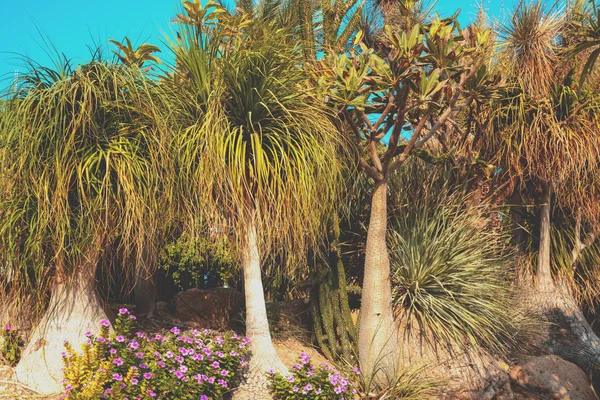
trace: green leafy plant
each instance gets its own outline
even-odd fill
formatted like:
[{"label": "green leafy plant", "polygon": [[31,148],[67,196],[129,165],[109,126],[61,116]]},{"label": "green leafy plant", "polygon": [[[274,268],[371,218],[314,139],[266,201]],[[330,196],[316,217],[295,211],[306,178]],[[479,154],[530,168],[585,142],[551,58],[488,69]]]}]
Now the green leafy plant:
[{"label": "green leafy plant", "polygon": [[192,287],[203,288],[229,284],[234,272],[238,267],[235,259],[225,239],[194,238],[184,234],[175,241],[165,246],[161,251],[159,257],[159,268],[165,271],[171,278],[175,284],[182,288],[187,289]]},{"label": "green leafy plant", "polygon": [[16,365],[20,358],[21,352],[21,347],[24,344],[20,334],[13,326],[9,324],[4,327],[0,332],[3,339],[2,345],[0,348],[0,353],[5,360],[12,366]]},{"label": "green leafy plant", "polygon": [[176,326],[166,335],[157,334],[151,338],[141,332],[134,333],[135,317],[124,307],[120,312],[114,327],[114,334],[109,331],[109,321],[103,321],[98,335],[87,332],[88,340],[82,347],[82,353],[77,353],[68,342],[65,346],[66,350],[63,354],[64,366],[64,386],[66,393],[65,399],[125,399],[129,398],[148,399],[156,398],[165,399],[219,399],[238,385],[248,355],[249,339],[240,337],[234,333],[220,335],[207,330],[182,332]]}]

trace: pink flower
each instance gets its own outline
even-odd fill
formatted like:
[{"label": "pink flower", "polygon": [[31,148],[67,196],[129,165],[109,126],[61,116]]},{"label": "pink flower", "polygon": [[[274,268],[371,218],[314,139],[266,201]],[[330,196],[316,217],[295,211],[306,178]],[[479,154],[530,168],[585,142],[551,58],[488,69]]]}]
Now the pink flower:
[{"label": "pink flower", "polygon": [[117,353],[117,350],[115,349],[111,349],[109,350],[110,354],[114,354],[113,355]]},{"label": "pink flower", "polygon": [[73,389],[73,386],[72,385],[68,385],[65,387],[66,391],[69,391]]},{"label": "pink flower", "polygon": [[360,375],[360,373],[361,373],[359,368],[357,367],[355,367],[352,369],[356,375]]},{"label": "pink flower", "polygon": [[166,364],[165,363],[161,361],[157,361],[157,365],[162,368],[165,368]]},{"label": "pink flower", "polygon": [[222,379],[219,379],[217,382],[217,384],[224,387],[228,387],[228,385],[226,381]]},{"label": "pink flower", "polygon": [[152,390],[148,390],[147,394],[148,393],[151,397],[155,397],[158,395]]},{"label": "pink flower", "polygon": [[203,394],[201,395],[200,396],[200,400],[208,400],[209,398],[207,395]]},{"label": "pink flower", "polygon": [[148,380],[152,378],[152,374],[151,372],[147,372],[145,373],[144,373],[143,377]]},{"label": "pink flower", "polygon": [[119,342],[124,342],[126,340],[124,336],[120,335],[115,338],[115,340]]},{"label": "pink flower", "polygon": [[303,364],[308,364],[310,361],[310,356],[308,354],[303,352],[303,353],[299,354],[301,355],[299,356]]},{"label": "pink flower", "polygon": [[140,366],[140,368],[144,369],[148,369],[148,365],[144,363],[141,363]]},{"label": "pink flower", "polygon": [[116,373],[114,374],[113,375],[113,379],[117,381],[122,381],[123,379],[122,375]]},{"label": "pink flower", "polygon": [[135,354],[138,359],[142,359],[144,357],[144,353],[143,352],[139,352]]},{"label": "pink flower", "polygon": [[103,320],[100,322],[101,326],[108,327],[110,327],[110,322],[107,320]]},{"label": "pink flower", "polygon": [[220,373],[221,376],[227,376],[229,372],[230,371],[228,371],[224,369],[224,371],[223,369]]},{"label": "pink flower", "polygon": [[169,331],[176,335],[178,335],[180,332],[180,330],[176,327],[174,327]]},{"label": "pink flower", "polygon": [[113,360],[113,363],[118,366],[122,366],[123,364],[123,360],[122,362],[121,358],[117,358]]},{"label": "pink flower", "polygon": [[139,347],[139,343],[135,341],[133,341],[130,343],[130,347],[133,349],[138,349]]},{"label": "pink flower", "polygon": [[185,375],[184,373],[180,371],[176,371],[174,374],[177,378],[182,379]]},{"label": "pink flower", "polygon": [[214,368],[219,368],[220,366],[219,362],[215,361],[210,365]]},{"label": "pink flower", "polygon": [[129,310],[127,308],[123,308],[119,309],[119,315],[124,315],[129,314]]}]

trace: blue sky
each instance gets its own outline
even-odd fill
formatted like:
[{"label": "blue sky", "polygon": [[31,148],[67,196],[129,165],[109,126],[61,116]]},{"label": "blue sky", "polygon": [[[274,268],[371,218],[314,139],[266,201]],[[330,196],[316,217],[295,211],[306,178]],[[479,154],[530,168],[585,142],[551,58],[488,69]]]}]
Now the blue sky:
[{"label": "blue sky", "polygon": [[[174,16],[180,4],[179,0],[149,0],[136,2],[124,0],[103,0],[99,1],[83,0],[31,0],[27,1],[15,0],[0,0],[0,78],[0,87],[22,67],[17,55],[27,55],[43,65],[49,65],[48,46],[44,44],[44,40],[48,40],[69,58],[79,62],[85,61],[89,56],[88,46],[105,43],[109,39],[120,40],[127,35],[136,45],[147,41],[160,46],[165,32],[170,32],[169,20]],[[450,15],[458,8],[462,9],[461,22],[466,24],[475,14],[477,0],[438,0],[437,9],[442,15]],[[486,0],[486,8],[490,16],[497,19],[503,15],[504,1]],[[515,0],[505,0],[509,9]]]}]

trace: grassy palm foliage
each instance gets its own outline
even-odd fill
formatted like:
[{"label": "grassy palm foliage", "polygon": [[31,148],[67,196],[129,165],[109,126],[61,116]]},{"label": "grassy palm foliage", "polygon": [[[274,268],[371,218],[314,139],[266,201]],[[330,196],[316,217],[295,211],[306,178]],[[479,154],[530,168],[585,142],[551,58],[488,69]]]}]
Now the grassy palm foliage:
[{"label": "grassy palm foliage", "polygon": [[99,60],[95,60],[72,71],[67,67],[61,72],[41,68],[30,71],[11,94],[0,127],[3,137],[0,153],[0,168],[6,171],[7,182],[2,186],[5,193],[1,200],[2,218],[0,222],[0,235],[3,239],[2,251],[10,267],[17,270],[26,265],[35,275],[53,269],[64,279],[70,275],[83,256],[99,253],[102,247],[118,238],[126,250],[150,246],[157,227],[149,222],[154,221],[162,200],[159,156],[160,140],[153,130],[152,102],[148,83],[137,70]]},{"label": "grassy palm foliage", "polygon": [[276,243],[300,249],[309,245],[322,226],[322,218],[334,208],[333,200],[340,188],[342,165],[338,156],[341,142],[327,112],[307,89],[305,76],[301,69],[299,47],[281,38],[284,32],[267,34],[269,27],[243,29],[229,37],[225,24],[236,18],[237,24],[244,24],[245,17],[233,17],[223,10],[226,15],[212,27],[205,23],[202,32],[184,29],[175,49],[185,80],[171,91],[175,96],[169,98],[180,111],[172,113],[173,123],[178,131],[176,138],[182,189],[186,194],[186,206],[238,239],[252,218],[256,218],[261,242],[266,248]]},{"label": "grassy palm foliage", "polygon": [[[589,203],[581,200],[594,192],[587,191],[595,179],[600,146],[597,133],[599,97],[595,91],[590,89],[579,90],[576,78],[577,65],[569,66],[562,63],[565,59],[560,37],[564,38],[565,16],[547,10],[541,2],[520,3],[511,21],[500,30],[500,42],[499,65],[506,72],[504,89],[495,105],[495,126],[486,133],[485,140],[481,142],[487,154],[495,154],[502,173],[526,182],[551,184],[563,205],[568,204],[584,207]],[[586,215],[592,217],[598,213],[587,206]]]}]

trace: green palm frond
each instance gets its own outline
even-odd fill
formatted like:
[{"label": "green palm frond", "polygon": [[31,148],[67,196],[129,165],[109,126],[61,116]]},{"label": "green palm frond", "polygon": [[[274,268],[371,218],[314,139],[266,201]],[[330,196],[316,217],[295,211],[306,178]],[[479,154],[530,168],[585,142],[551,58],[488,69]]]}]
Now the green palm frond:
[{"label": "green palm frond", "polygon": [[125,36],[125,44],[114,40],[109,41],[116,46],[120,52],[112,51],[123,64],[127,66],[134,66],[140,68],[147,62],[154,62],[158,64],[161,62],[153,53],[160,52],[160,49],[156,46],[144,43],[134,49],[129,38]]},{"label": "green palm frond", "polygon": [[0,199],[4,217],[0,222],[0,235],[7,244],[0,250],[12,261],[15,268],[31,268],[35,271],[57,270],[68,275],[77,264],[77,260],[91,252],[97,252],[117,237],[125,250],[151,247],[156,233],[156,214],[164,197],[160,157],[161,139],[154,131],[154,114],[150,83],[136,70],[100,61],[93,61],[78,68],[68,75],[50,84],[32,85],[39,72],[33,71],[24,78],[25,82],[14,94],[8,118],[2,118],[0,129],[4,136],[0,151],[0,168],[6,170],[10,177],[10,191]]}]

